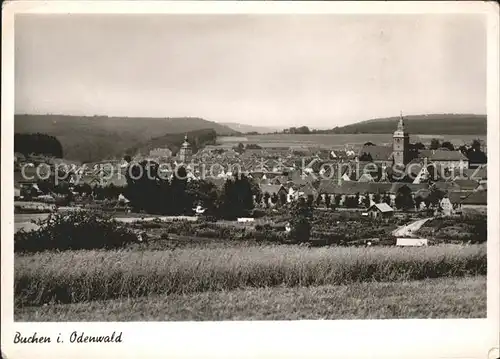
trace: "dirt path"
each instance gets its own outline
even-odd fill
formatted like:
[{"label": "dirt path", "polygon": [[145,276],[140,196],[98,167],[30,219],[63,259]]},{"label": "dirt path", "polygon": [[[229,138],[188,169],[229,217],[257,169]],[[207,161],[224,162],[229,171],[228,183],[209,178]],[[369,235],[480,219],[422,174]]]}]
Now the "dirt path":
[{"label": "dirt path", "polygon": [[432,219],[432,216],[431,218],[427,218],[415,221],[408,224],[400,227],[393,231],[392,234],[397,237],[406,237],[411,236],[423,226],[428,220]]}]

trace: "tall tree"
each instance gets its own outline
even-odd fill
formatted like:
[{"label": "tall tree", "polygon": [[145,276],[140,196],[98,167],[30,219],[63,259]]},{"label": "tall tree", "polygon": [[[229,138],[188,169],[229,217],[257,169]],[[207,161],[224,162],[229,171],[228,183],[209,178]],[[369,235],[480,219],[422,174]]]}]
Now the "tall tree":
[{"label": "tall tree", "polygon": [[400,188],[399,188],[396,195],[395,202],[396,208],[406,210],[410,210],[408,209],[414,208],[414,203],[411,192],[408,187],[404,186]]},{"label": "tall tree", "polygon": [[331,199],[330,194],[325,194],[325,202],[326,208],[330,208],[331,203]]},{"label": "tall tree", "polygon": [[454,151],[455,150],[454,146],[451,142],[447,141],[446,141],[441,144],[441,147],[447,149],[451,151]]},{"label": "tall tree", "polygon": [[439,139],[433,138],[431,139],[430,148],[431,150],[435,150],[439,148],[441,145]]},{"label": "tall tree", "polygon": [[371,202],[369,193],[368,192],[364,194],[363,202],[365,207],[368,208],[370,207]]},{"label": "tall tree", "polygon": [[252,208],[254,202],[251,182],[249,180],[245,175],[235,174],[233,179],[229,179],[225,182],[222,201],[222,213],[225,218],[235,218],[241,216],[247,216]]},{"label": "tall tree", "polygon": [[293,241],[298,242],[307,242],[310,240],[311,230],[311,221],[313,217],[313,210],[311,206],[307,202],[304,198],[299,198],[295,206],[292,211],[292,217],[290,222],[291,226],[290,236]]}]

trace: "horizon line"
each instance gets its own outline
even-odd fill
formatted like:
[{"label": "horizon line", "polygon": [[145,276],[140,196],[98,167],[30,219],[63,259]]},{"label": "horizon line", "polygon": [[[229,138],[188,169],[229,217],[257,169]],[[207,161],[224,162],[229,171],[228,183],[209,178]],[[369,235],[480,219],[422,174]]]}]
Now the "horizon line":
[{"label": "horizon line", "polygon": [[[119,115],[106,115],[108,114],[101,115],[97,114],[89,115],[63,114],[64,113],[47,113],[43,114],[31,113],[14,113],[14,116],[54,116],[77,117],[89,118],[96,117],[104,117],[114,119],[133,119],[168,120],[182,120],[197,119],[215,123],[222,125],[226,124],[243,125],[264,128],[269,128],[270,130],[279,128],[286,129],[292,127],[300,127],[305,126],[313,130],[320,128],[314,125],[293,124],[287,125],[277,126],[255,125],[244,122],[234,122],[210,120],[199,116],[177,116],[171,117],[167,116],[163,117],[156,116],[152,117]],[[415,117],[415,116],[420,117],[438,115],[450,115],[473,116],[483,116],[487,118],[487,113],[464,113],[446,112],[440,113],[432,112],[434,113],[412,114],[403,114],[402,118]],[[365,122],[375,120],[394,119],[398,119],[402,116],[399,113],[398,115],[382,117],[375,117],[363,120],[342,125],[343,126],[321,126],[322,129],[333,129],[336,127],[344,127]]]}]

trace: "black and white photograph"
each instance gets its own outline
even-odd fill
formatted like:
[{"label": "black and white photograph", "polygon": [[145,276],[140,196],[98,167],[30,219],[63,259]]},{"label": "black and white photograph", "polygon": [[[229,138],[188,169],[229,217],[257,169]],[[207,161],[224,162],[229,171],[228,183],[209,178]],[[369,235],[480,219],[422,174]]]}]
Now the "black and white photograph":
[{"label": "black and white photograph", "polygon": [[[488,222],[498,222],[498,213],[492,216],[488,204],[488,184],[498,203],[498,177],[488,181],[488,163],[498,166],[498,154],[488,150],[492,138],[488,102],[488,17],[480,13],[68,13],[17,13],[14,18],[12,132],[1,135],[13,137],[13,154],[1,159],[9,162],[10,205],[13,217],[11,241],[13,252],[13,283],[12,306],[14,322],[73,322],[76,331],[78,322],[176,322],[431,319],[486,319],[489,308],[487,295],[488,243],[499,239]],[[96,338],[80,331],[67,336],[69,342],[122,341],[119,330]],[[13,343],[41,342],[35,333],[17,333]]]}]

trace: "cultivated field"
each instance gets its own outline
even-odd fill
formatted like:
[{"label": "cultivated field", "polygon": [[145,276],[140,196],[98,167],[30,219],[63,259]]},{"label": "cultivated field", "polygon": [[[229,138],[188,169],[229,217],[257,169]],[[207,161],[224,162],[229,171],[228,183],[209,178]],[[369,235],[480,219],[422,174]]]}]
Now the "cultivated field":
[{"label": "cultivated field", "polygon": [[[221,136],[217,138],[217,143],[252,143],[261,145],[263,147],[316,146],[332,148],[333,147],[343,148],[346,146],[358,147],[369,141],[379,145],[388,145],[392,144],[392,134],[324,134],[304,135],[296,134],[292,135],[286,134],[271,134],[267,135],[253,135],[242,137]],[[486,136],[476,135],[420,135],[410,134],[410,142],[421,142],[425,144],[429,144],[432,138],[437,138],[443,141],[451,141],[455,146],[459,146],[465,143],[470,144],[473,140],[478,138],[486,143]]]}]

